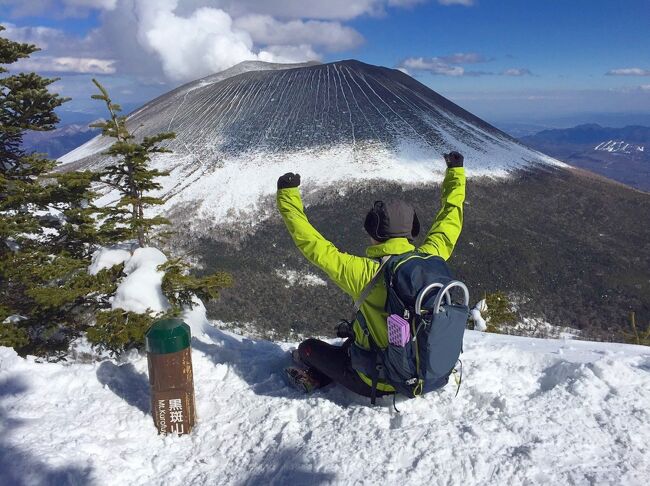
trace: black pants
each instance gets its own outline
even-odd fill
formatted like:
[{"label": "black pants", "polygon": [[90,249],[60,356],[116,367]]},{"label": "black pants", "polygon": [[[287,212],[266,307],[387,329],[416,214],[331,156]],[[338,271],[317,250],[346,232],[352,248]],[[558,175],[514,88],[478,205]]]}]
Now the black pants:
[{"label": "black pants", "polygon": [[[302,342],[298,348],[301,359],[323,386],[327,385],[333,381],[358,394],[369,397],[371,396],[371,387],[364,382],[355,370],[351,366],[348,347],[352,345],[352,339],[348,339],[342,346],[335,346],[320,340],[311,338]],[[377,390],[377,397],[393,393]]]}]

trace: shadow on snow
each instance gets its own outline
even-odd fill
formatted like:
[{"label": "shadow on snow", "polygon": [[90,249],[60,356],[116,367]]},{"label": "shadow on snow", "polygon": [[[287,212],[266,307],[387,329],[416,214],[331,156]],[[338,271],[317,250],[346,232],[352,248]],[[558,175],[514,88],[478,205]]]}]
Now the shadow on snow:
[{"label": "shadow on snow", "polygon": [[[309,395],[302,393],[288,386],[284,378],[284,368],[293,366],[293,362],[287,352],[279,344],[264,340],[254,340],[246,338],[237,339],[213,326],[204,331],[214,343],[209,343],[195,337],[191,341],[194,350],[202,352],[215,364],[225,364],[247,383],[255,394],[273,397],[282,397],[304,399],[311,397],[326,398],[343,407],[353,405],[369,405],[369,399],[351,392],[339,385],[329,385]],[[378,398],[378,403],[388,405],[393,399],[385,398]]]},{"label": "shadow on snow", "polygon": [[[193,351],[201,352],[215,364],[225,364],[247,383],[255,394],[264,396],[303,399],[311,397],[327,398],[341,406],[360,405],[365,406],[369,404],[369,399],[349,391],[339,385],[330,385],[310,395],[305,394],[289,387],[284,379],[284,368],[294,365],[289,355],[279,344],[269,341],[244,338],[240,340],[212,326],[205,331],[211,342],[207,342],[196,337],[191,338]],[[109,389],[128,404],[146,414],[150,414],[150,388],[147,374],[137,372],[132,363],[118,365],[108,359],[100,364],[96,373],[98,381]],[[379,403],[388,405],[391,400],[379,398]]]},{"label": "shadow on snow", "polygon": [[301,456],[301,450],[297,448],[278,449],[268,450],[258,464],[252,467],[250,476],[240,484],[247,486],[268,485],[313,485],[328,484],[335,480],[337,476],[333,473],[321,471],[314,471],[310,465],[305,463]]},{"label": "shadow on snow", "polygon": [[117,365],[110,361],[103,361],[99,366],[96,373],[98,381],[109,389],[116,395],[145,414],[150,414],[150,394],[148,377],[143,373],[138,373],[132,363],[128,363]]},{"label": "shadow on snow", "polygon": [[[11,377],[0,381],[0,484],[5,485],[20,486],[30,484],[60,486],[92,484],[92,471],[90,467],[81,467],[72,465],[61,467],[53,467],[40,460],[32,453],[19,449],[8,441],[8,437],[19,437],[21,432],[15,430],[20,429],[23,420],[11,417],[9,413],[11,409],[7,408],[5,402],[8,397],[24,394],[30,390],[24,380],[19,377]],[[53,428],[59,424],[52,424]],[[48,413],[45,409],[42,413]]]}]

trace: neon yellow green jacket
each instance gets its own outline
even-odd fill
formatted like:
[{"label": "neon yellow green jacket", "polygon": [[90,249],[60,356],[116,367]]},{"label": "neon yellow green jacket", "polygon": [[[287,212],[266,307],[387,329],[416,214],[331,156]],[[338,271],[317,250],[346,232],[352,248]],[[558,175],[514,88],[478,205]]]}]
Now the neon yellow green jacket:
[{"label": "neon yellow green jacket", "polygon": [[[415,247],[405,238],[393,238],[377,245],[366,248],[366,257],[351,255],[340,251],[320,234],[307,220],[298,187],[277,190],[277,205],[292,238],[297,247],[308,260],[321,269],[345,292],[352,297],[353,301],[357,299],[378,270],[381,257],[414,251]],[[465,168],[452,168],[447,170],[442,187],[441,207],[423,245],[416,250],[420,252],[439,256],[446,260],[450,257],[461,231],[463,222],[463,204],[465,197]],[[383,279],[379,280],[362,305],[360,310],[367,323],[370,332],[375,342],[379,347],[384,348],[388,346],[385,305],[387,294]],[[356,320],[353,325],[356,344],[369,350],[368,340]],[[378,390],[393,391],[390,385],[378,383]],[[366,383],[371,384],[370,379],[362,373],[358,373]]]}]

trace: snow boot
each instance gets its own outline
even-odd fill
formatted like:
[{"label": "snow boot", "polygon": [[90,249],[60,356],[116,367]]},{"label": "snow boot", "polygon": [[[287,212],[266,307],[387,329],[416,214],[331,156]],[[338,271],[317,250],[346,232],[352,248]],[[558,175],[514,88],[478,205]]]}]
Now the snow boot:
[{"label": "snow boot", "polygon": [[319,381],[309,370],[293,367],[285,368],[285,375],[289,385],[305,393],[310,393],[321,387],[321,383]]}]

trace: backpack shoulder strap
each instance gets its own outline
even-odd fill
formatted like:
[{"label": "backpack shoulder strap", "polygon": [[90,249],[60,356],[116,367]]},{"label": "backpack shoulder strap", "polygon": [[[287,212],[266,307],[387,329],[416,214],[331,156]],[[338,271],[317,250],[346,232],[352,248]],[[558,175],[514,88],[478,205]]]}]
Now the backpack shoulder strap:
[{"label": "backpack shoulder strap", "polygon": [[[365,319],[360,319],[359,322],[362,327],[364,332],[368,337],[368,341],[374,357],[374,361],[375,361],[371,375],[371,404],[375,406],[376,400],[376,395],[379,376],[379,351],[372,337],[369,333]],[[371,280],[366,286],[354,304],[354,313],[353,320],[356,318],[361,306],[368,296],[383,273],[386,265],[390,259],[391,255],[382,257],[380,265],[377,271]]]},{"label": "backpack shoulder strap", "polygon": [[381,262],[379,268],[369,283],[368,283],[354,303],[354,315],[360,310],[361,306],[366,299],[367,298],[382,274],[384,270],[386,264],[391,257],[391,255],[387,255],[381,258]]}]

